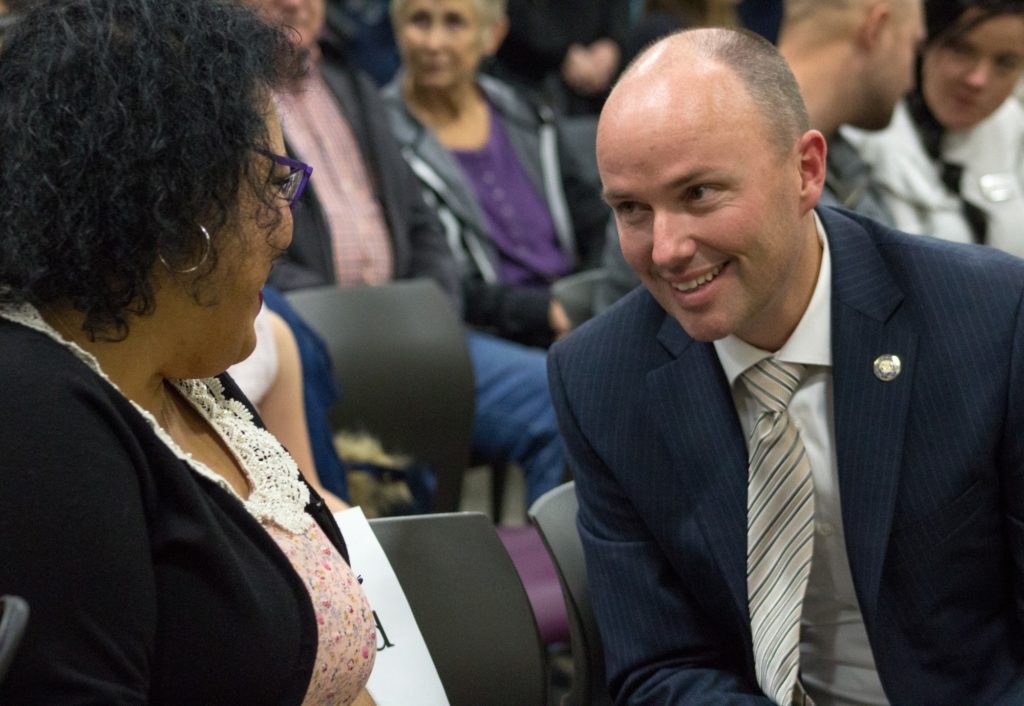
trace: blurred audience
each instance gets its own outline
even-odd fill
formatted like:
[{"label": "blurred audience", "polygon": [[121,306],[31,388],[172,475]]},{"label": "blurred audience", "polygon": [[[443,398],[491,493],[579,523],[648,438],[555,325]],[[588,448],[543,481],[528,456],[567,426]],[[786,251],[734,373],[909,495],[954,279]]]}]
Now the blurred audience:
[{"label": "blurred audience", "polygon": [[392,0],[393,23],[403,63],[403,73],[382,92],[393,130],[407,158],[442,217],[449,243],[461,266],[467,321],[472,325],[522,343],[544,346],[567,333],[571,325],[560,303],[551,296],[550,285],[567,274],[598,264],[610,210],[602,203],[591,181],[584,177],[579,162],[560,139],[551,112],[533,105],[508,84],[478,72],[482,59],[496,50],[507,28],[504,0]]},{"label": "blurred audience", "polygon": [[779,29],[782,21],[783,10],[786,0],[743,0],[739,3],[738,10],[742,26],[764,37],[773,44],[777,42]]},{"label": "blurred audience", "polygon": [[916,88],[898,110],[891,126],[883,132],[850,134],[866,160],[874,166],[874,173],[899,228],[956,241],[985,243],[1024,257],[1024,108],[1011,97],[1024,71],[1024,0],[929,0],[926,5],[927,36],[918,65],[919,82]]},{"label": "blurred audience", "polygon": [[39,0],[13,25],[0,52],[0,341],[4,403],[0,408],[0,592],[22,595],[31,605],[32,621],[0,689],[4,705],[91,703],[216,704],[373,704],[364,688],[377,655],[375,621],[330,511],[224,370],[253,351],[260,292],[274,260],[292,239],[291,206],[300,195],[310,168],[283,156],[284,141],[271,94],[303,68],[290,40],[244,7],[215,0]]},{"label": "blurred audience", "polygon": [[327,0],[327,27],[343,41],[352,65],[369,75],[379,87],[387,84],[398,70],[400,62],[389,15],[389,0]]},{"label": "blurred audience", "polygon": [[778,47],[794,73],[807,106],[811,126],[824,134],[828,144],[826,184],[821,200],[822,205],[841,206],[891,225],[892,216],[872,181],[871,170],[839,131],[840,125],[850,125],[866,130],[881,130],[889,124],[897,104],[914,84],[915,49],[924,34],[921,0],[787,0]]},{"label": "blurred audience", "polygon": [[622,70],[647,46],[657,40],[675,31],[686,28],[699,27],[737,27],[740,23],[737,7],[739,0],[646,0],[643,4],[643,13],[630,30],[623,44],[621,66]]},{"label": "blurred audience", "polygon": [[556,2],[537,2],[533,0],[508,0],[507,15],[510,21],[507,39],[498,50],[494,73],[505,80],[531,92],[536,93],[560,113],[597,113],[620,67],[622,43],[630,26],[629,0],[560,0]]},{"label": "blurred audience", "polygon": [[[371,285],[395,279],[428,277],[438,282],[461,311],[461,290],[456,262],[434,209],[427,205],[421,186],[404,159],[389,129],[386,112],[373,81],[347,63],[345,52],[332,37],[324,36],[325,0],[249,0],[271,18],[295,28],[295,38],[308,56],[308,75],[294,90],[279,92],[288,151],[319,165],[295,215],[294,240],[271,274],[271,283],[283,290],[334,283],[342,286]],[[470,329],[466,337],[475,377],[476,399],[473,435],[474,450],[480,460],[502,460],[516,463],[523,469],[530,501],[563,480],[564,452],[548,391],[544,353]]]}]

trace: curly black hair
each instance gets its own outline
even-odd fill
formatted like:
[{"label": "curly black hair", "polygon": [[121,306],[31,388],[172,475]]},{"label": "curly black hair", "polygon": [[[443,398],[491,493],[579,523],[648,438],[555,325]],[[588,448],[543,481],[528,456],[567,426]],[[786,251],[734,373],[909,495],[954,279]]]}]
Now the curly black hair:
[{"label": "curly black hair", "polygon": [[[194,295],[200,299],[200,282],[216,267],[221,228],[237,219],[240,187],[248,182],[259,199],[257,222],[270,229],[277,213],[269,183],[272,165],[254,167],[253,149],[268,147],[266,112],[273,90],[294,81],[302,72],[302,58],[287,34],[262,22],[252,10],[227,0],[46,0],[35,2],[5,37],[0,60],[0,302],[67,303],[85,314],[84,331],[114,341],[127,335],[129,318],[153,311],[151,273],[158,262],[203,264],[195,274]],[[201,224],[213,237],[208,245]]]}]

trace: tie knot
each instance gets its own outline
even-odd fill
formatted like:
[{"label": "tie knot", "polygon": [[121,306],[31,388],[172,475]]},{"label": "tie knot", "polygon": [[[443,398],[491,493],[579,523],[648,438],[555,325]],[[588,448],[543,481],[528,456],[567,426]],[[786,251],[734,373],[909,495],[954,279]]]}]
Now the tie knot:
[{"label": "tie knot", "polygon": [[771,356],[748,368],[741,376],[748,390],[761,405],[771,411],[777,413],[785,410],[803,374],[805,365],[781,362]]}]

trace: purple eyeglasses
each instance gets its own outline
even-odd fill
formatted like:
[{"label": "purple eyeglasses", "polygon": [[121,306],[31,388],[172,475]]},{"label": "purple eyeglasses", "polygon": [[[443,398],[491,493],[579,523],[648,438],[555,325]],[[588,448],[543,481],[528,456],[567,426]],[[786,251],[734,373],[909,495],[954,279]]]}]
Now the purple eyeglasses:
[{"label": "purple eyeglasses", "polygon": [[286,200],[290,208],[294,206],[305,189],[313,169],[310,165],[261,149],[255,149],[256,152],[272,160],[276,163],[289,168],[290,172],[281,184],[278,195]]}]

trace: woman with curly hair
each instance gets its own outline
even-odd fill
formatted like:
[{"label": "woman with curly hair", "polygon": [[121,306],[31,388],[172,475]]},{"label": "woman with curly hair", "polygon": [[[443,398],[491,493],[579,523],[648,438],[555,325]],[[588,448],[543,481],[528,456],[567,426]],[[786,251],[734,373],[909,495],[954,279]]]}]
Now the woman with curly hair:
[{"label": "woman with curly hair", "polygon": [[0,691],[2,704],[81,703],[224,704],[372,703],[364,687],[374,660],[376,636],[373,615],[347,561],[345,544],[327,509],[228,377],[217,375],[252,351],[261,289],[274,259],[291,241],[291,210],[312,169],[286,158],[271,92],[296,76],[301,65],[287,36],[240,6],[217,0],[50,0],[34,4],[6,35],[0,58],[0,370],[0,592],[22,595],[33,609],[29,629]]}]

